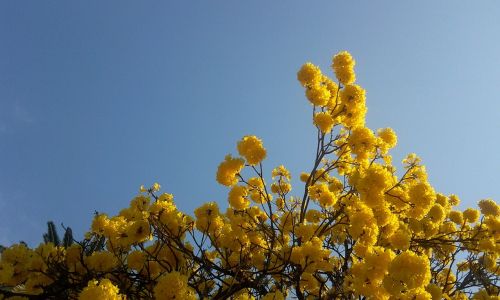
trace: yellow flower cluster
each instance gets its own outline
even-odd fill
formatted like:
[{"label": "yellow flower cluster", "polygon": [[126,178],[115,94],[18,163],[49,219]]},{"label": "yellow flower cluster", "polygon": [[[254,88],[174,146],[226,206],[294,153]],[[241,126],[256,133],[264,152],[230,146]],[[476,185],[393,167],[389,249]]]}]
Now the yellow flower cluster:
[{"label": "yellow flower cluster", "polygon": [[374,247],[369,249],[362,259],[354,261],[350,271],[350,276],[346,282],[345,281],[346,288],[353,291],[354,294],[358,296],[367,295],[371,295],[375,298],[381,299],[388,298],[388,293],[381,287],[384,279],[388,274],[388,270],[391,263],[395,256],[393,251],[379,247]]},{"label": "yellow flower cluster", "polygon": [[[350,222],[349,230],[349,234],[359,242],[357,243],[367,246],[375,245],[378,237],[379,232],[379,228],[372,209],[371,209],[356,198],[356,202],[349,206],[348,215]],[[359,248],[360,252],[367,250]]]},{"label": "yellow flower cluster", "polygon": [[104,279],[99,282],[95,280],[91,280],[88,284],[79,295],[78,300],[94,300],[98,299],[115,300],[119,300],[126,299],[124,296],[119,294],[119,289],[108,279]]},{"label": "yellow flower cluster", "polygon": [[500,206],[495,203],[496,202],[491,199],[484,199],[480,201],[479,201],[478,205],[480,209],[482,214],[486,216],[496,216],[500,215]]},{"label": "yellow flower cluster", "polygon": [[424,183],[418,183],[410,187],[409,192],[409,199],[413,205],[411,207],[408,212],[408,216],[417,219],[421,219],[430,209],[434,203],[436,196],[434,189],[427,183],[423,182]]},{"label": "yellow flower cluster", "polygon": [[216,178],[219,183],[226,186],[230,186],[235,185],[238,181],[237,176],[244,166],[244,161],[240,158],[234,158],[230,155],[226,155],[225,159],[219,166],[217,172]]},{"label": "yellow flower cluster", "polygon": [[266,151],[263,145],[261,140],[255,136],[244,136],[242,140],[238,142],[237,147],[239,154],[245,158],[249,165],[256,165],[260,163],[266,156]]},{"label": "yellow flower cluster", "polygon": [[388,268],[388,276],[384,277],[383,284],[384,288],[392,295],[397,296],[404,294],[426,294],[423,290],[428,285],[431,278],[430,265],[428,257],[424,255],[420,255],[411,251],[407,250],[398,255],[393,259]]},{"label": "yellow flower cluster", "polygon": [[307,87],[305,86],[315,83],[319,83],[322,79],[322,75],[320,68],[309,62],[305,64],[301,67],[301,68],[297,74],[297,78],[302,85],[302,86]]},{"label": "yellow flower cluster", "polygon": [[359,168],[358,172],[354,173],[351,179],[353,185],[357,187],[358,192],[360,193],[361,199],[366,205],[372,208],[383,206],[385,206],[385,192],[391,188],[396,182],[394,176],[388,169],[388,168],[376,163],[375,163],[366,168]]},{"label": "yellow flower cluster", "polygon": [[374,155],[377,140],[373,132],[369,128],[363,127],[355,127],[352,131],[348,141],[348,144],[352,153],[356,155],[356,159],[359,161],[364,161],[370,158]]},{"label": "yellow flower cluster", "polygon": [[343,51],[337,54],[333,57],[332,68],[334,69],[336,77],[338,78],[341,83],[345,85],[352,84],[356,79],[354,71],[355,61],[349,52]]},{"label": "yellow flower cluster", "polygon": [[335,204],[336,200],[337,200],[334,193],[330,191],[329,186],[328,184],[324,183],[318,183],[314,185],[313,185],[308,188],[311,199],[316,200],[317,200],[322,207],[329,207]]},{"label": "yellow flower cluster", "polygon": [[324,133],[329,133],[332,129],[335,121],[334,120],[330,114],[326,112],[319,112],[314,115],[314,124]]},{"label": "yellow flower cluster", "polygon": [[393,129],[389,128],[382,128],[384,129],[379,129],[377,133],[378,137],[381,139],[382,143],[380,143],[381,146],[384,152],[396,146],[397,142],[397,137]]},{"label": "yellow flower cluster", "polygon": [[117,258],[111,252],[105,251],[99,251],[93,253],[89,256],[85,258],[85,262],[88,267],[98,272],[105,272],[110,271],[117,266],[118,262]]},{"label": "yellow flower cluster", "polygon": [[213,202],[209,202],[195,209],[196,222],[195,223],[196,226],[200,231],[205,232],[209,231],[210,232],[220,231],[220,229],[224,223],[222,218],[220,215],[219,209],[217,203]]},{"label": "yellow flower cluster", "polygon": [[342,124],[348,128],[360,127],[364,126],[364,121],[366,112],[365,99],[365,92],[360,86],[352,84],[355,80],[354,66],[355,62],[349,53],[344,51],[334,56],[332,67],[339,82],[345,85],[343,89],[339,89],[339,85],[323,74],[318,67],[310,63],[304,64],[298,72],[297,77],[300,82],[305,88],[306,97],[315,107],[319,107],[321,111],[314,114],[314,123],[323,134],[329,133],[337,125]]},{"label": "yellow flower cluster", "polygon": [[264,184],[262,179],[258,177],[250,177],[248,181],[247,187],[249,191],[250,198],[256,203],[261,204],[267,202],[269,198],[270,200],[271,195],[269,195],[265,192],[264,188]]},{"label": "yellow flower cluster", "polygon": [[185,275],[183,275],[178,272],[171,272],[163,275],[158,279],[157,283],[154,288],[155,299],[160,300],[170,300],[174,299],[185,300],[196,299],[193,289],[189,287],[187,283],[188,279]]},{"label": "yellow flower cluster", "polygon": [[247,199],[248,193],[248,191],[246,187],[237,185],[232,187],[229,193],[228,200],[229,198],[229,204],[234,208],[238,210],[242,210],[246,208],[250,205],[250,201]]},{"label": "yellow flower cluster", "polygon": [[365,117],[367,110],[365,102],[366,100],[366,94],[365,90],[358,85],[346,85],[340,92],[341,108],[343,113],[342,116],[342,122],[347,128],[362,127],[365,125]]},{"label": "yellow flower cluster", "polygon": [[307,62],[298,72],[297,77],[313,107],[313,123],[317,128],[316,154],[311,169],[300,174],[299,179],[305,185],[293,196],[291,172],[281,164],[268,174],[263,163],[267,153],[261,140],[254,136],[245,136],[237,144],[238,157],[227,155],[217,168],[216,181],[228,188],[227,207],[220,210],[218,202],[206,202],[195,209],[193,218],[179,211],[171,194],[161,192],[158,182],[149,187],[142,186],[127,207],[112,216],[97,212],[83,241],[70,244],[44,243],[33,249],[23,244],[11,245],[0,254],[0,299],[25,299],[22,297],[85,299],[225,299],[434,299],[498,299],[498,289],[500,246],[500,207],[492,198],[479,201],[479,209],[468,208],[461,212],[456,207],[461,201],[456,195],[445,195],[435,191],[418,156],[410,153],[403,161],[403,172],[397,172],[388,151],[397,145],[397,136],[390,127],[375,132],[365,126],[366,91],[355,83],[354,60],[346,51],[334,55],[332,66],[337,82],[325,76],[317,66]]}]

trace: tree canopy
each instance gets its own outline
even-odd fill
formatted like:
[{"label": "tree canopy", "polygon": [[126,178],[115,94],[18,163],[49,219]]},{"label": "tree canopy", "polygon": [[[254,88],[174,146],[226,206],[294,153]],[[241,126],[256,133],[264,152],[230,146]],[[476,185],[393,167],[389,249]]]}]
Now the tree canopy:
[{"label": "tree canopy", "polygon": [[366,104],[365,90],[355,83],[355,60],[347,51],[333,55],[332,63],[335,79],[331,79],[312,63],[305,63],[296,74],[312,107],[312,121],[317,130],[315,152],[310,170],[297,176],[304,185],[292,192],[291,173],[283,164],[266,173],[264,166],[266,151],[262,140],[255,136],[244,136],[236,145],[237,155],[227,154],[216,171],[216,182],[228,188],[228,209],[222,212],[216,202],[204,203],[194,211],[194,216],[178,211],[172,194],[161,192],[160,184],[140,188],[139,194],[115,216],[97,212],[89,230],[82,241],[75,241],[67,228],[62,244],[50,222],[44,243],[33,249],[22,243],[3,249],[0,258],[0,299],[290,299],[499,299],[500,208],[492,198],[478,201],[479,209],[471,208],[461,211],[456,208],[460,201],[456,195],[445,195],[436,191],[428,180],[425,168],[417,154],[409,154],[401,163],[401,172],[397,172],[389,151],[397,145],[397,136],[391,128],[372,130],[365,126]]}]

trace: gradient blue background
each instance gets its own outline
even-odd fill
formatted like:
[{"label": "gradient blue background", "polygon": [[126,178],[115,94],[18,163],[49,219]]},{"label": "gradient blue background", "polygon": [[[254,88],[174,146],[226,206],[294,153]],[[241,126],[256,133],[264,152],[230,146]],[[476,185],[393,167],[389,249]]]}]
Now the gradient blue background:
[{"label": "gradient blue background", "polygon": [[23,240],[34,246],[40,241],[47,219],[72,226],[78,238],[88,229],[94,210],[113,214],[127,205],[141,184],[161,183],[165,190],[175,194],[178,206],[189,213],[203,201],[215,200],[225,203],[226,190],[215,182],[215,170],[226,153],[236,153],[235,142],[245,134],[255,134],[262,138],[268,150],[267,171],[283,162],[295,174],[309,169],[312,162],[314,134],[309,106],[296,79],[296,71],[306,60],[319,64],[327,73],[332,54],[347,49],[356,57],[358,83],[368,90],[368,125],[374,129],[389,126],[399,134],[399,144],[393,154],[398,163],[406,153],[417,152],[428,167],[430,180],[439,192],[459,194],[464,206],[475,205],[477,200],[487,197],[499,199],[500,59],[500,1],[95,1],[0,1],[0,245]]}]

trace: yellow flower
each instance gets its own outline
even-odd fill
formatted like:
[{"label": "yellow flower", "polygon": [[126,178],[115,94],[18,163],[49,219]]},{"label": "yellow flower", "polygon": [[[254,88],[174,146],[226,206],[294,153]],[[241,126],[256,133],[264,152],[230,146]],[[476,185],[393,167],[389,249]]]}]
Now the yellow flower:
[{"label": "yellow flower", "polygon": [[332,114],[336,114],[340,113],[341,109],[341,103],[339,95],[339,86],[329,78],[325,76],[324,77],[323,82],[329,91],[330,93],[330,98],[327,104],[326,103],[326,107],[331,110]]},{"label": "yellow flower", "polygon": [[178,272],[171,272],[163,275],[158,279],[157,283],[154,288],[155,299],[160,300],[169,300],[173,299],[180,300],[185,300],[196,299],[195,294],[193,289],[188,286],[188,280],[187,276],[183,275]]},{"label": "yellow flower", "polygon": [[230,155],[227,155],[224,161],[219,165],[216,176],[217,181],[221,184],[226,186],[230,186],[235,185],[238,181],[237,174],[244,168],[244,163],[243,159],[239,158],[234,158]]},{"label": "yellow flower", "polygon": [[197,229],[204,232],[208,231],[212,232],[219,231],[223,223],[223,221],[220,215],[219,209],[217,203],[213,202],[208,202],[199,207],[194,210],[196,218],[195,224]]},{"label": "yellow flower", "polygon": [[353,84],[349,84],[344,87],[340,92],[341,103],[347,107],[348,111],[352,111],[360,108],[365,106],[366,98],[366,92],[361,86]]},{"label": "yellow flower", "polygon": [[148,209],[150,202],[150,198],[143,195],[140,195],[136,197],[130,202],[130,207],[135,210],[141,211],[145,211]]},{"label": "yellow flower", "polygon": [[389,266],[388,273],[384,280],[383,285],[386,290],[393,295],[399,295],[405,292],[415,290],[427,286],[431,278],[430,265],[428,257],[424,255],[420,255],[408,250],[396,256]]},{"label": "yellow flower", "polygon": [[281,181],[279,182],[272,183],[271,187],[271,191],[274,193],[278,194],[286,194],[290,192],[291,190],[291,184],[287,182]]},{"label": "yellow flower", "polygon": [[450,211],[448,215],[448,218],[453,222],[458,225],[462,225],[463,223],[463,216],[462,212],[458,211]]},{"label": "yellow flower", "polygon": [[147,256],[145,252],[135,250],[128,254],[127,259],[127,264],[129,268],[139,271],[143,268],[147,258]]},{"label": "yellow flower", "polygon": [[327,184],[323,183],[319,183],[308,187],[308,191],[310,196],[312,200],[317,200],[322,207],[329,207],[334,205],[337,200],[335,194],[330,191]]},{"label": "yellow flower", "polygon": [[353,264],[350,270],[355,290],[357,294],[364,295],[380,296],[384,295],[385,297],[380,298],[387,298],[386,292],[380,287],[384,278],[388,271],[388,267],[395,255],[393,251],[380,247],[368,247],[362,260],[354,260]]},{"label": "yellow flower", "polygon": [[97,271],[98,272],[106,272],[111,270],[118,264],[118,260],[117,259],[114,255],[113,253],[106,251],[97,251],[99,252],[95,252],[90,256],[85,257],[85,261],[89,268],[90,268]]},{"label": "yellow flower", "polygon": [[248,207],[250,203],[251,202],[247,199],[248,191],[244,186],[236,185],[237,186],[233,186],[229,193],[228,200],[229,198],[229,204],[234,208],[238,210],[242,210]]},{"label": "yellow flower", "polygon": [[161,189],[161,185],[159,183],[155,182],[151,188],[153,192],[154,191],[156,192],[159,191]]},{"label": "yellow flower", "polygon": [[430,209],[434,203],[436,196],[434,189],[426,182],[420,182],[410,187],[409,194],[410,200],[413,205],[408,212],[408,216],[420,220]]},{"label": "yellow flower", "polygon": [[298,72],[297,74],[297,78],[302,85],[305,86],[318,82],[322,79],[322,74],[320,69],[316,66],[309,62],[305,64],[304,64]]},{"label": "yellow flower", "polygon": [[378,226],[372,210],[361,202],[357,202],[354,207],[350,207],[348,214],[349,214],[349,232],[354,238],[359,239],[358,243],[359,242],[366,245],[372,245],[376,243],[379,232]]},{"label": "yellow flower", "polygon": [[276,292],[271,292],[266,294],[262,299],[263,300],[285,300],[285,296],[279,291],[274,291]]},{"label": "yellow flower", "polygon": [[283,209],[285,205],[284,199],[280,198],[277,198],[276,200],[276,204],[279,209]]},{"label": "yellow flower", "polygon": [[352,131],[350,136],[348,140],[348,144],[353,154],[355,154],[358,161],[361,161],[369,158],[369,157],[374,155],[374,151],[376,143],[376,139],[374,134],[369,128],[363,127],[355,127]]},{"label": "yellow flower", "polygon": [[272,200],[272,195],[267,195],[264,190],[264,185],[261,178],[257,177],[252,177],[248,179],[248,187],[250,198],[253,201],[259,204],[260,204],[264,203],[268,201],[268,198]]},{"label": "yellow flower", "polygon": [[29,259],[33,257],[33,251],[29,249],[23,244],[14,244],[3,251],[0,256],[0,284],[4,284],[12,286],[15,286],[25,281],[29,274],[28,271],[31,266],[31,259]]},{"label": "yellow flower", "polygon": [[428,216],[433,222],[437,223],[441,223],[444,219],[446,216],[445,217],[445,212],[442,206],[438,204],[435,204],[430,210],[428,214]]},{"label": "yellow flower", "polygon": [[172,202],[174,198],[175,197],[171,194],[167,193],[164,193],[162,194],[158,197],[157,201],[158,201],[162,202],[160,201]]},{"label": "yellow flower", "polygon": [[357,174],[353,174],[352,180],[354,184],[353,184],[361,194],[361,200],[370,207],[374,207],[383,205],[385,199],[384,192],[389,189],[393,185],[394,181],[393,176],[386,167],[376,163],[373,163],[369,168],[364,171],[360,170],[359,175],[359,179],[355,177]]},{"label": "yellow flower", "polygon": [[288,179],[286,180],[290,180],[291,178],[290,172],[282,165],[281,165],[276,168],[272,170],[272,179],[274,179],[277,177],[282,177]]},{"label": "yellow flower", "polygon": [[145,241],[149,239],[151,234],[149,221],[144,220],[138,220],[136,221],[132,221],[129,225],[127,229],[127,235],[129,239],[130,239],[132,243],[140,243]]},{"label": "yellow flower", "polygon": [[441,287],[435,284],[430,284],[426,287],[426,291],[430,293],[432,297],[432,300],[441,300],[442,298],[442,292]]},{"label": "yellow flower", "polygon": [[72,245],[66,249],[66,264],[70,270],[70,271],[74,271],[73,272],[82,267],[81,262],[83,251],[82,247],[78,244],[74,244]]},{"label": "yellow flower", "polygon": [[341,51],[333,57],[332,67],[338,80],[345,85],[353,83],[356,79],[354,71],[355,61],[350,54],[346,51]]},{"label": "yellow flower", "polygon": [[99,214],[94,217],[91,227],[92,232],[98,234],[102,234],[109,225],[110,220],[106,214]]},{"label": "yellow flower", "polygon": [[309,180],[310,175],[309,173],[303,172],[300,175],[300,180],[303,182],[307,182],[308,178]]},{"label": "yellow flower", "polygon": [[484,289],[481,289],[475,293],[471,299],[474,300],[497,300],[498,298],[498,296],[490,296],[488,292]]},{"label": "yellow flower", "polygon": [[319,223],[321,219],[322,215],[322,214],[320,211],[312,209],[309,209],[306,213],[305,217],[308,222]]},{"label": "yellow flower", "polygon": [[313,105],[318,106],[325,106],[329,102],[331,95],[331,94],[327,86],[319,83],[315,83],[311,85],[309,85],[306,89],[306,96],[307,98]]},{"label": "yellow flower", "polygon": [[479,212],[478,210],[470,208],[468,208],[463,212],[463,216],[466,222],[473,223],[475,223],[479,218],[480,213]]},{"label": "yellow flower", "polygon": [[266,151],[263,145],[261,140],[255,136],[245,136],[238,142],[237,147],[239,154],[244,157],[247,162],[251,165],[255,165],[260,163],[266,156]]},{"label": "yellow flower", "polygon": [[365,104],[361,105],[350,108],[348,106],[344,106],[344,110],[345,110],[344,114],[342,116],[341,122],[346,128],[350,128],[361,127],[365,126],[365,117],[367,110]]},{"label": "yellow flower", "polygon": [[11,285],[9,284],[15,285],[15,283],[11,283],[14,275],[14,266],[10,263],[5,262],[7,261],[1,261],[0,264],[0,284]]},{"label": "yellow flower", "polygon": [[[43,293],[43,288],[53,283],[55,281],[47,275],[46,274],[42,274],[32,273],[28,278],[28,280],[24,283],[24,287],[27,292],[31,294],[38,295],[42,293]],[[10,299],[12,298],[7,298]]]},{"label": "yellow flower", "polygon": [[499,216],[500,214],[500,207],[494,200],[490,199],[484,199],[480,201],[479,202],[478,207],[479,205],[482,214],[486,216],[490,215],[493,216]]},{"label": "yellow flower", "polygon": [[335,55],[334,56],[332,60],[333,64],[332,65],[333,68],[338,67],[344,67],[349,66],[353,67],[355,65],[355,61],[352,56],[348,51],[341,51]]},{"label": "yellow flower", "polygon": [[404,226],[400,226],[398,230],[392,234],[389,238],[389,242],[390,242],[393,248],[393,249],[406,250],[409,248],[410,244],[411,234],[409,230]]},{"label": "yellow flower", "polygon": [[389,149],[394,147],[397,143],[397,137],[393,129],[389,128],[382,128],[384,129],[379,129],[377,133],[378,137],[383,141],[383,146],[382,148],[386,151]]},{"label": "yellow flower", "polygon": [[460,202],[460,200],[457,195],[452,194],[452,195],[449,196],[449,202],[451,206],[457,206]]},{"label": "yellow flower", "polygon": [[91,280],[88,284],[79,295],[78,298],[80,300],[95,300],[99,299],[106,300],[117,300],[126,299],[126,297],[119,294],[119,289],[108,279],[103,279],[99,282],[96,280]]},{"label": "yellow flower", "polygon": [[314,115],[314,124],[325,134],[331,131],[334,124],[334,121],[330,114],[326,112],[319,112]]}]

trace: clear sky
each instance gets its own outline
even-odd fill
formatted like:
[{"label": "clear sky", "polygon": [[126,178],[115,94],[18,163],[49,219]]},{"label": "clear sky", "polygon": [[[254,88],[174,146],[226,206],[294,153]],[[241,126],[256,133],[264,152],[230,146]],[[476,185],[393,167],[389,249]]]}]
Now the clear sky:
[{"label": "clear sky", "polygon": [[127,206],[141,184],[161,183],[165,191],[175,194],[178,207],[189,213],[202,202],[215,200],[225,204],[227,190],[215,183],[215,170],[226,153],[236,153],[235,144],[245,134],[255,134],[262,138],[268,151],[267,171],[283,162],[295,174],[309,170],[314,152],[314,132],[309,105],[296,79],[296,71],[306,60],[318,64],[328,73],[331,56],[340,50],[349,50],[356,58],[358,83],[367,89],[368,124],[371,128],[392,127],[399,135],[399,144],[393,154],[398,163],[406,153],[415,152],[421,156],[437,191],[457,194],[466,207],[485,197],[500,199],[500,136],[500,5],[499,1],[191,1],[36,1],[0,1],[0,245],[25,240],[32,246],[40,242],[48,219],[71,226],[79,237],[88,229],[94,210],[113,214]]}]

